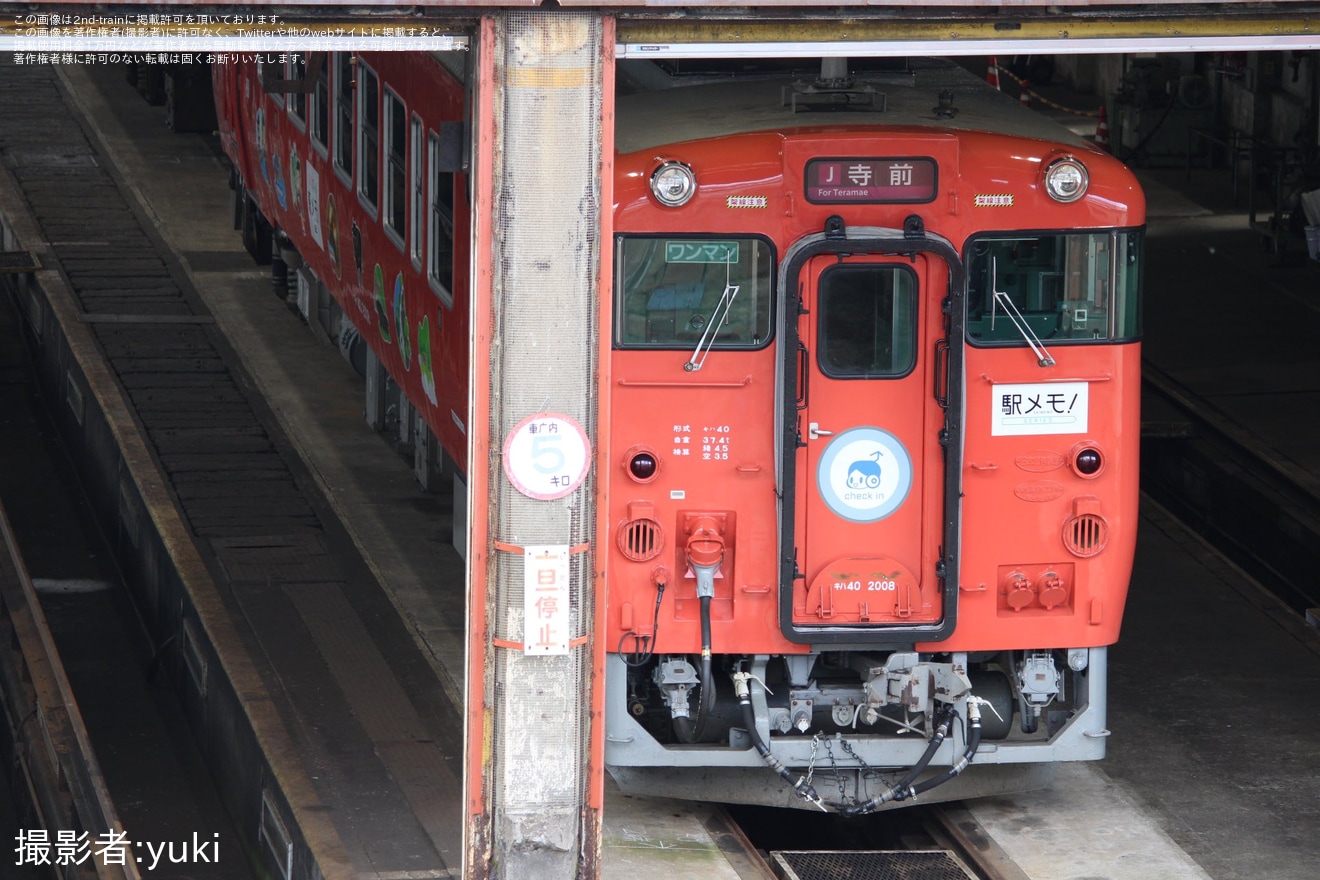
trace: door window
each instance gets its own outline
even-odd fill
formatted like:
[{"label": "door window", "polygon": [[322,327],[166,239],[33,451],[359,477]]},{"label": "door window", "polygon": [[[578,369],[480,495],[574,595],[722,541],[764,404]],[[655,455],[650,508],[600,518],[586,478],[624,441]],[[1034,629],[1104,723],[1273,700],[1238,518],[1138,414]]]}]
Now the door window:
[{"label": "door window", "polygon": [[916,278],[908,267],[897,265],[838,265],[821,274],[818,307],[820,311],[818,353],[821,372],[833,378],[882,378],[906,375],[915,365],[916,309]]}]

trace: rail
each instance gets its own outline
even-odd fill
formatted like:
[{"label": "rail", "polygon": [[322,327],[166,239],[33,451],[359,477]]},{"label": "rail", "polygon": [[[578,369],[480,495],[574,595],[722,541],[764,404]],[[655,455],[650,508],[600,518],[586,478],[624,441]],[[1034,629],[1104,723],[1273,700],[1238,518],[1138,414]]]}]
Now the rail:
[{"label": "rail", "polygon": [[[811,821],[790,829],[774,825],[774,831],[754,827],[745,833],[728,809],[717,806],[707,827],[742,880],[836,880],[840,877],[900,877],[916,879],[961,877],[978,880],[1032,880],[990,836],[959,801],[915,807],[887,814],[891,823],[878,833],[856,827],[854,820],[810,814]],[[756,812],[738,812],[754,823]],[[868,843],[887,847],[882,849],[867,849]],[[775,846],[768,852],[757,847]]]},{"label": "rail", "polygon": [[939,846],[957,854],[968,868],[982,880],[1031,880],[1022,870],[985,831],[966,808],[959,803],[954,802],[930,807],[925,830]]},{"label": "rail", "polygon": [[1145,422],[1142,443],[1142,489],[1301,614],[1320,607],[1320,592],[1313,577],[1320,560],[1320,480],[1273,449],[1265,447],[1245,429],[1150,364],[1143,364],[1143,410],[1149,413],[1155,406],[1182,423],[1178,431],[1149,430],[1153,422]]},{"label": "rail", "polygon": [[[4,721],[8,724],[10,739],[21,759],[23,777],[13,788],[26,787],[32,806],[44,829],[50,850],[45,851],[53,866],[65,856],[60,876],[66,880],[138,880],[139,876],[85,727],[4,508],[0,504],[0,530],[4,552],[0,553],[0,631],[8,630],[4,648],[0,648],[0,680],[4,693]],[[64,855],[57,851],[58,832],[73,832],[74,839],[87,846],[71,845]],[[117,849],[124,858],[124,864],[109,863],[97,853]]]}]

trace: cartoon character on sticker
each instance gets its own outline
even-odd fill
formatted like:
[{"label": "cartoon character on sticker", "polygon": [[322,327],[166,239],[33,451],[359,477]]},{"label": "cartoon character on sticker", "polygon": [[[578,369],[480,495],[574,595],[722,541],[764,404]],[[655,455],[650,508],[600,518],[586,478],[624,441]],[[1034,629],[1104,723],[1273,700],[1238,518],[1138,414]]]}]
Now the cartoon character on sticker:
[{"label": "cartoon character on sticker", "polygon": [[337,279],[342,279],[338,218],[335,196],[331,193],[327,195],[325,218],[327,248],[330,256],[334,273]]},{"label": "cartoon character on sticker", "polygon": [[418,362],[423,390],[428,400],[433,406],[437,404],[436,387],[434,378],[431,351],[430,327],[429,316],[424,316],[419,324],[417,329],[418,351]]},{"label": "cartoon character on sticker", "polygon": [[882,453],[877,450],[870,458],[856,461],[849,465],[847,473],[847,486],[853,489],[876,488],[880,486],[882,478],[882,470],[879,463]]},{"label": "cartoon character on sticker", "polygon": [[390,329],[390,314],[385,301],[384,279],[383,272],[379,264],[376,264],[374,270],[374,300],[379,332],[383,341],[388,344],[392,342],[392,337]]},{"label": "cartoon character on sticker", "polygon": [[288,196],[279,155],[273,155],[272,162],[274,177],[274,187],[278,203],[283,211],[288,209]]},{"label": "cartoon character on sticker", "polygon": [[256,142],[262,175],[269,183],[270,177],[268,163],[266,137],[266,125],[264,109],[259,106],[255,118]]},{"label": "cartoon character on sticker", "polygon": [[394,327],[398,342],[399,350],[405,371],[411,371],[412,358],[411,332],[407,314],[403,275],[401,271],[397,276],[394,286]]},{"label": "cartoon character on sticker", "polygon": [[301,214],[303,183],[302,167],[300,157],[296,145],[290,147],[289,164],[289,177],[294,209]]},{"label": "cartoon character on sticker", "polygon": [[306,189],[303,199],[306,206],[306,220],[307,228],[317,246],[323,250],[327,249],[324,232],[323,204],[320,186],[320,174],[314,163],[309,161],[304,165],[300,163],[302,174]]}]

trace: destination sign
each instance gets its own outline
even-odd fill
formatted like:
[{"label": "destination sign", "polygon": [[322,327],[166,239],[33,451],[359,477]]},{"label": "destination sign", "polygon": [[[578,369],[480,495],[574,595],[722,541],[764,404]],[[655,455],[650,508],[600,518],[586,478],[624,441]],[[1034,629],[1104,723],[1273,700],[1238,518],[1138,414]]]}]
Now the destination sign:
[{"label": "destination sign", "polygon": [[932,158],[833,158],[812,160],[807,163],[804,176],[807,201],[815,203],[926,203],[934,200],[937,192],[937,164]]}]

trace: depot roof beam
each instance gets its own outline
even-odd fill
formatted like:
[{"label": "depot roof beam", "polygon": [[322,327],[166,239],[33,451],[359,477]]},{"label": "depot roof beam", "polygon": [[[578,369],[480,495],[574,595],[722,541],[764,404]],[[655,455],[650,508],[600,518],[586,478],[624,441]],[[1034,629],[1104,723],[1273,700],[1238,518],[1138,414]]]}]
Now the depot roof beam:
[{"label": "depot roof beam", "polygon": [[1057,15],[1044,19],[1005,20],[852,18],[847,20],[787,19],[772,21],[665,21],[634,19],[619,21],[616,55],[620,58],[896,56],[900,55],[1081,54],[1192,51],[1299,50],[1320,48],[1320,12],[1307,15],[1240,16],[1221,15],[1211,18],[1152,17],[1130,14],[1103,18]]}]

